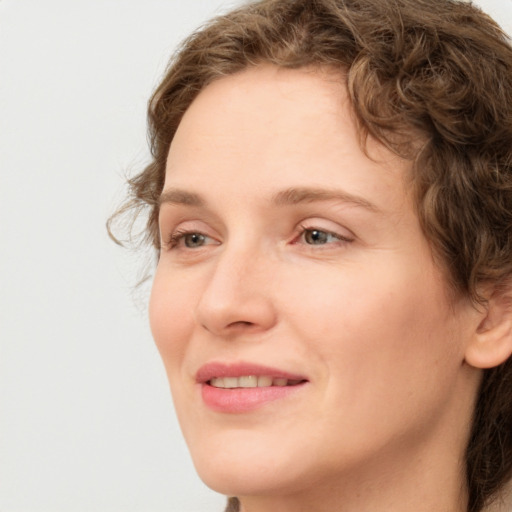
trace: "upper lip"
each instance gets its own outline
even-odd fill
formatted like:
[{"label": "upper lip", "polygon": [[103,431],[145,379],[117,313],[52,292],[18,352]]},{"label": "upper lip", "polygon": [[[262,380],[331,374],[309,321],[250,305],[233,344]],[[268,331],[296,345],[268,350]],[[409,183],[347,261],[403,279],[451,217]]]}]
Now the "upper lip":
[{"label": "upper lip", "polygon": [[257,376],[270,376],[274,378],[282,378],[290,380],[308,380],[302,375],[293,373],[279,369],[254,363],[244,362],[210,362],[200,367],[196,374],[196,381],[199,383],[204,383],[209,381],[213,378],[228,377]]}]

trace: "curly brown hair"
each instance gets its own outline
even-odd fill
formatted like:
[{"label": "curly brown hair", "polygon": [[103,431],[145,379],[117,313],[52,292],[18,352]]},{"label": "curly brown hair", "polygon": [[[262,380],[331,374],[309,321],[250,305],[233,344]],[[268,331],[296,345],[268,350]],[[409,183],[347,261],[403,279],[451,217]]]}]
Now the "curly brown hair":
[{"label": "curly brown hair", "polygon": [[[282,67],[326,66],[342,71],[364,143],[369,135],[396,153],[413,161],[411,184],[415,192],[417,213],[423,230],[448,277],[453,290],[482,303],[478,290],[482,282],[501,286],[512,274],[512,49],[509,39],[492,19],[468,2],[449,0],[264,0],[243,6],[209,23],[183,42],[149,104],[149,127],[152,161],[140,174],[129,180],[131,197],[116,214],[149,212],[143,238],[159,251],[158,200],[163,187],[168,150],[181,118],[201,90],[214,80],[266,62]],[[512,363],[510,359],[497,368],[485,369],[466,455],[466,470],[470,512],[480,512],[512,476]],[[238,510],[237,499],[230,499],[229,510]]]}]

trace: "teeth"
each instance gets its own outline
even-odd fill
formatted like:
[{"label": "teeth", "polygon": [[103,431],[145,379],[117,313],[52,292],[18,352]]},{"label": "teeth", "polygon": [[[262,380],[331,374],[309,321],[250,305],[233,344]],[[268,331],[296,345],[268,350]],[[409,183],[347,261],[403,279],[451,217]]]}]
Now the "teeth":
[{"label": "teeth", "polygon": [[259,376],[258,379],[258,387],[268,387],[272,386],[272,377],[266,376]]},{"label": "teeth", "polygon": [[295,385],[300,383],[302,381],[296,380],[290,380],[283,378],[274,378],[270,376],[243,376],[239,377],[228,377],[220,378],[218,377],[212,378],[209,382],[212,387],[231,389],[234,388],[247,388],[264,387],[277,386],[281,387],[289,385]]},{"label": "teeth", "polygon": [[221,387],[230,388],[234,388],[238,387],[238,379],[235,377],[227,377],[218,380],[223,380],[223,384],[225,384]]},{"label": "teeth", "polygon": [[221,388],[226,388],[229,387],[225,385],[225,379],[223,378],[212,378],[210,381],[210,385],[214,387]]},{"label": "teeth", "polygon": [[253,388],[258,386],[258,378],[255,376],[243,376],[238,378],[239,383],[239,387],[246,388]]}]

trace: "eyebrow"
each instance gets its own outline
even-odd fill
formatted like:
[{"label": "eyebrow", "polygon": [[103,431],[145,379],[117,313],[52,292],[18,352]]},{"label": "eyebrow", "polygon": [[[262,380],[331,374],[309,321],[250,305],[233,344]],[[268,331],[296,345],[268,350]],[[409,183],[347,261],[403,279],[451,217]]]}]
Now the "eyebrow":
[{"label": "eyebrow", "polygon": [[[380,212],[380,209],[374,204],[362,197],[347,192],[342,190],[305,187],[293,187],[278,192],[272,196],[270,203],[277,206],[293,205],[321,201],[336,201],[363,208],[372,212]],[[158,199],[158,205],[166,204],[177,205],[182,205],[194,207],[202,207],[206,206],[206,201],[201,195],[181,189],[174,188],[165,190]]]},{"label": "eyebrow", "polygon": [[205,205],[205,200],[198,194],[180,189],[170,189],[163,191],[158,200],[158,206],[165,204],[183,205],[195,207],[200,207]]},{"label": "eyebrow", "polygon": [[314,202],[319,201],[337,201],[366,209],[373,212],[380,212],[380,209],[374,204],[364,198],[347,192],[342,190],[334,189],[314,188],[304,187],[298,188],[290,188],[279,192],[274,195],[272,199],[272,203],[280,206]]}]

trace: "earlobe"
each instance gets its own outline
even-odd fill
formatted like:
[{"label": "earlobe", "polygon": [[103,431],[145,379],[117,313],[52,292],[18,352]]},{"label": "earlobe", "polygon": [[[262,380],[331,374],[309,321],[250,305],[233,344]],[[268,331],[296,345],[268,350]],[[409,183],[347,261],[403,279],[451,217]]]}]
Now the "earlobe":
[{"label": "earlobe", "polygon": [[498,366],[507,360],[512,354],[512,286],[495,288],[488,301],[482,314],[481,319],[466,349],[465,360],[468,364],[474,367],[484,369]]}]

